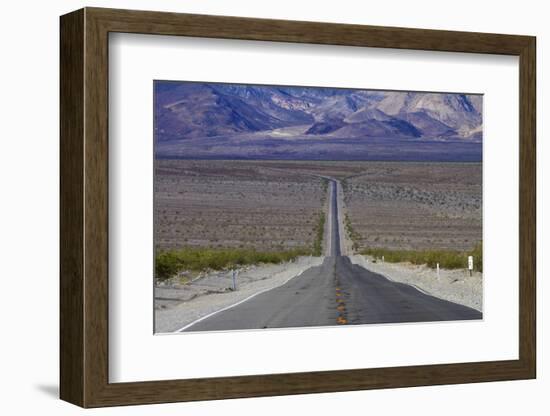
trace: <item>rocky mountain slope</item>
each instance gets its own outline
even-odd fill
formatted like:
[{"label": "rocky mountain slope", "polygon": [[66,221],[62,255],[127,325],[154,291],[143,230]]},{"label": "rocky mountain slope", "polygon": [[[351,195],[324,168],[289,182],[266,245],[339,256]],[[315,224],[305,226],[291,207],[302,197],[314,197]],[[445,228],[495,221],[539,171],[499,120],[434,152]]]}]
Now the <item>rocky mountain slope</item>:
[{"label": "rocky mountain slope", "polygon": [[242,153],[244,157],[262,157],[271,152],[284,152],[277,157],[288,158],[293,145],[299,150],[306,142],[318,148],[326,143],[325,152],[338,153],[344,139],[364,147],[376,142],[376,148],[395,145],[395,141],[457,143],[462,149],[470,143],[477,143],[475,152],[481,157],[479,144],[482,138],[482,95],[362,90],[308,87],[295,87],[156,81],[154,85],[155,99],[155,136],[158,154],[179,157],[184,150],[192,157],[193,149],[203,149],[197,153],[198,157],[226,157],[228,147],[233,148],[229,153]]}]

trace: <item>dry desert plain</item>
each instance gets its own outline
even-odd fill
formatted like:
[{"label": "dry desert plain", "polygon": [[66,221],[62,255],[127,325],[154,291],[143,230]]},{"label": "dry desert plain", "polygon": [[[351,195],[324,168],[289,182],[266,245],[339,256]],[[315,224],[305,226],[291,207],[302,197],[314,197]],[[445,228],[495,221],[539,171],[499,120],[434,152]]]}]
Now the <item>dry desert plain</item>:
[{"label": "dry desert plain", "polygon": [[[375,264],[359,253],[375,248],[412,250],[433,249],[471,250],[481,239],[481,164],[451,163],[286,161],[170,160],[157,160],[155,182],[155,233],[157,253],[177,249],[251,249],[279,253],[298,248],[301,256],[276,265],[252,264],[237,266],[239,277],[232,284],[231,270],[182,270],[175,277],[158,279],[155,289],[155,332],[168,332],[279,327],[297,327],[349,323],[397,322],[466,319],[480,319],[482,283],[480,272],[467,280],[465,270],[443,271],[441,278],[424,266]],[[346,308],[330,300],[335,289],[336,298],[347,299]],[[398,291],[400,300],[396,305],[393,291]],[[407,283],[406,289],[395,281]]]},{"label": "dry desert plain", "polygon": [[216,248],[253,248],[263,251],[272,251],[312,246],[315,238],[315,228],[319,221],[326,195],[326,184],[321,178],[301,173],[293,168],[303,166],[303,164],[265,162],[225,161],[157,160],[156,165],[155,188],[155,238],[157,249],[163,250],[187,247]]},{"label": "dry desert plain", "polygon": [[360,248],[384,248],[394,250],[428,250],[437,249],[461,251],[469,251],[482,240],[482,167],[480,163],[409,163],[367,162],[360,174],[346,178],[343,182],[344,194],[349,217]]},{"label": "dry desert plain", "polygon": [[297,248],[310,248],[314,244],[320,216],[327,208],[327,176],[339,180],[342,186],[344,203],[343,210],[358,251],[369,248],[404,249],[443,249],[464,251],[471,250],[482,238],[482,168],[480,163],[301,161],[169,160],[156,160],[155,191],[155,240],[158,251],[185,247],[234,248],[252,248],[269,251]]}]

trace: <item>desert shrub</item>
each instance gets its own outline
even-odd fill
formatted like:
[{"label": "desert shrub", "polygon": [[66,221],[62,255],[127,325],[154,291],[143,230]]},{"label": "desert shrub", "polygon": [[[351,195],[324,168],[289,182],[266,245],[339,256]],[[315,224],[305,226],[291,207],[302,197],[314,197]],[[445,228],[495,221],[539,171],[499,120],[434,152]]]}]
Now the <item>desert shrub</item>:
[{"label": "desert shrub", "polygon": [[438,262],[441,268],[450,269],[468,268],[468,256],[471,255],[474,257],[474,270],[482,272],[482,244],[481,242],[476,245],[474,249],[468,252],[464,252],[448,250],[392,250],[381,248],[375,248],[363,250],[361,254],[373,256],[377,260],[383,257],[386,262],[394,263],[401,262],[408,262],[418,265],[424,264],[435,269]]},{"label": "desert shrub", "polygon": [[173,252],[169,251],[170,252],[164,252],[158,253],[155,259],[155,277],[161,280],[164,280],[176,274],[180,269],[180,261],[177,255]]},{"label": "desert shrub", "polygon": [[267,252],[258,251],[244,248],[240,249],[194,248],[186,248],[178,250],[162,251],[157,252],[155,260],[155,275],[157,279],[164,280],[174,276],[182,271],[189,271],[224,270],[246,265],[262,263],[271,263],[276,264],[293,260],[297,257],[303,255],[310,255],[311,251],[304,248],[298,248],[290,250]]},{"label": "desert shrub", "polygon": [[326,219],[325,218],[325,214],[321,212],[315,231],[315,239],[313,245],[313,249],[312,254],[315,256],[322,256],[322,245],[324,234],[324,228]]},{"label": "desert shrub", "polygon": [[346,212],[344,219],[345,228],[348,235],[352,242],[352,246],[353,250],[357,251],[359,248],[359,242],[361,239],[361,235],[355,231],[353,227],[350,219],[348,214]]},{"label": "desert shrub", "polygon": [[474,270],[476,270],[482,272],[483,270],[483,255],[482,242],[479,242],[469,254],[473,256],[474,260]]}]

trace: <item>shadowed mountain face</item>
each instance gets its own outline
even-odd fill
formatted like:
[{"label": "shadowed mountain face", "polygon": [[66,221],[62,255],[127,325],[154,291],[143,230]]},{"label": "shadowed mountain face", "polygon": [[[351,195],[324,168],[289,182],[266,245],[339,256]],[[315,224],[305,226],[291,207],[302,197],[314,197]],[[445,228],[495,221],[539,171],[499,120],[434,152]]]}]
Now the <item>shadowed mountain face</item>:
[{"label": "shadowed mountain face", "polygon": [[247,132],[267,131],[283,127],[312,124],[315,118],[302,107],[310,103],[287,96],[274,88],[190,83],[156,83],[155,88],[157,127],[157,137],[159,141],[170,140],[179,140],[200,137],[208,137]]},{"label": "shadowed mountain face", "polygon": [[481,160],[482,118],[482,96],[476,95],[357,90],[308,87],[288,87],[203,83],[156,81],[154,85],[155,101],[155,136],[157,157],[209,158],[322,159],[422,160]]}]

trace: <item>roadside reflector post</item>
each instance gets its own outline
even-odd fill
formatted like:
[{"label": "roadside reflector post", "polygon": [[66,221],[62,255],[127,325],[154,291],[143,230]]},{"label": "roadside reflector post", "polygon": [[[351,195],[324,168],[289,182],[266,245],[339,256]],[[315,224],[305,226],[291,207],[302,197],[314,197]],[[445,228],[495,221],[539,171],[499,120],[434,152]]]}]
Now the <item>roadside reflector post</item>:
[{"label": "roadside reflector post", "polygon": [[473,256],[468,256],[468,263],[469,275],[472,276],[473,266]]},{"label": "roadside reflector post", "polygon": [[439,281],[440,277],[440,268],[439,263],[436,263],[437,278]]},{"label": "roadside reflector post", "polygon": [[236,270],[232,270],[232,287],[233,291],[236,291],[237,289],[236,284],[237,272]]},{"label": "roadside reflector post", "polygon": [[382,263],[386,262],[385,261],[385,257],[383,255],[382,257]]}]

